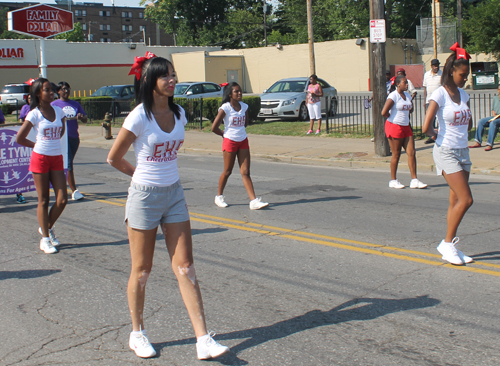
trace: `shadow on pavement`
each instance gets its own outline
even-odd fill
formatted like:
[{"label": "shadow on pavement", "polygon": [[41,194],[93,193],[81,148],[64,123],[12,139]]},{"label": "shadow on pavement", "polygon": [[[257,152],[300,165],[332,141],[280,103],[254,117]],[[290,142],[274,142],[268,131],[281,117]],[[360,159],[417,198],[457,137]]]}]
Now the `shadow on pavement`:
[{"label": "shadow on pavement", "polygon": [[340,197],[326,197],[322,198],[306,199],[299,199],[294,201],[282,202],[274,203],[270,203],[269,208],[273,208],[277,206],[283,206],[297,204],[304,204],[318,202],[324,202],[340,200],[346,200],[359,199],[364,197],[358,196],[342,196]]},{"label": "shadow on pavement", "polygon": [[[244,365],[249,363],[238,358],[237,354],[245,350],[273,340],[283,338],[299,332],[319,327],[337,324],[352,321],[362,321],[371,320],[392,313],[436,306],[440,304],[439,300],[424,295],[413,298],[399,299],[361,298],[348,301],[327,311],[313,310],[302,315],[266,326],[220,334],[214,338],[219,341],[234,339],[246,339],[241,343],[231,348],[231,353],[216,360],[225,365]],[[195,343],[195,339],[191,338],[172,342],[156,343],[155,347],[158,351],[169,346]]]},{"label": "shadow on pavement", "polygon": [[19,271],[0,271],[0,280],[13,279],[28,279],[48,276],[57,273],[61,272],[61,270],[21,270]]}]

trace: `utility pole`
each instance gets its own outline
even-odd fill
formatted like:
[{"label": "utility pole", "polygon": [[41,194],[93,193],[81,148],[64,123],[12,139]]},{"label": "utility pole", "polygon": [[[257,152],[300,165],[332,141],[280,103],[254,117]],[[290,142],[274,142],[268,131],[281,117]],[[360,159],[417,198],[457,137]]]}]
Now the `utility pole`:
[{"label": "utility pole", "polygon": [[436,14],[436,2],[438,2],[438,0],[432,0],[432,7],[433,27],[433,39],[434,55],[433,59],[437,59],[437,26],[436,21],[437,23]]},{"label": "utility pole", "polygon": [[[372,106],[375,149],[375,154],[382,157],[390,155],[389,143],[385,135],[385,118],[380,114],[387,98],[387,93],[385,81],[386,62],[385,51],[385,42],[370,43],[370,74],[371,86],[373,93],[373,99]],[[370,20],[385,19],[384,0],[370,0]]]},{"label": "utility pole", "polygon": [[314,45],[313,32],[312,11],[312,0],[307,0],[307,11],[308,29],[309,47],[310,69],[310,75],[316,74],[315,70],[315,66]]},{"label": "utility pole", "polygon": [[458,27],[457,34],[457,40],[459,44],[463,47],[462,38],[462,32],[461,28],[462,20],[462,0],[457,0],[457,29]]},{"label": "utility pole", "polygon": [[268,4],[264,1],[263,9],[264,23],[264,35],[265,47],[267,47],[267,26],[266,15],[268,8]]}]

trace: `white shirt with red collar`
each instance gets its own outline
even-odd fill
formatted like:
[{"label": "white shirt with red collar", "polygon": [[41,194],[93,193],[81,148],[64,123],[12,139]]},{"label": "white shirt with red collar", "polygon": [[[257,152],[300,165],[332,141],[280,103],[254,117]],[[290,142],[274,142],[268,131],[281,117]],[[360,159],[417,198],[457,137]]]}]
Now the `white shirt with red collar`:
[{"label": "white shirt with red collar", "polygon": [[30,111],[24,120],[31,122],[36,133],[36,142],[33,151],[41,155],[54,156],[62,155],[61,141],[61,136],[63,128],[63,124],[62,120],[65,116],[64,112],[58,107],[53,106],[56,116],[54,121],[50,121],[46,119],[38,108],[38,107]]},{"label": "white shirt with red collar", "polygon": [[133,133],[136,137],[133,143],[134,150],[136,158],[136,167],[132,179],[134,183],[147,186],[154,186],[163,187],[171,185],[177,182],[179,178],[177,163],[177,154],[184,141],[185,134],[184,127],[187,122],[184,109],[180,106],[180,118],[175,117],[175,125],[173,129],[170,133],[164,132],[158,125],[153,115],[151,120],[147,118],[143,104],[139,104],[126,118],[122,127]]}]

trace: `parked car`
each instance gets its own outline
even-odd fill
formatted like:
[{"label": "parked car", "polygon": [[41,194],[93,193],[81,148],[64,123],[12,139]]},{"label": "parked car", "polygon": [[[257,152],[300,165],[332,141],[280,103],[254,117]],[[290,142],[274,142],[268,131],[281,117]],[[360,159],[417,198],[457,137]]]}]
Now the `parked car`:
[{"label": "parked car", "polygon": [[[298,119],[304,121],[309,119],[306,103],[307,90],[309,83],[309,77],[299,77],[295,78],[288,78],[280,80],[275,83],[261,95],[261,108],[257,118],[261,119],[269,118]],[[323,97],[321,97],[321,107],[322,113],[329,113],[329,116],[334,116],[337,111],[337,90],[332,86],[322,79],[318,78],[318,82],[321,86],[323,90]],[[328,111],[326,110],[327,106],[328,101]]]},{"label": "parked car", "polygon": [[201,98],[222,97],[222,90],[221,86],[215,83],[211,82],[184,82],[176,84],[174,92],[174,98]]},{"label": "parked car", "polygon": [[112,85],[110,86],[104,86],[95,91],[90,97],[109,97],[113,98],[114,102],[114,110],[112,110],[113,114],[117,116],[121,114],[121,112],[126,112],[131,111],[131,103],[135,98],[135,93],[133,85]]},{"label": "parked car", "polygon": [[0,104],[6,104],[10,106],[10,112],[16,109],[21,109],[23,105],[27,104],[27,97],[29,93],[30,85],[23,83],[19,84],[6,84],[0,92]]}]

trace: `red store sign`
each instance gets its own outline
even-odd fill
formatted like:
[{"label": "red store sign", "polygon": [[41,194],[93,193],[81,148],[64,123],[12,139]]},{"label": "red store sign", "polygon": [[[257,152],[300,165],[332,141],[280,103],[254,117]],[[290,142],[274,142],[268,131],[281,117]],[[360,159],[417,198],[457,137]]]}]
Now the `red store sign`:
[{"label": "red store sign", "polygon": [[0,59],[22,58],[24,58],[24,49],[22,48],[0,48]]},{"label": "red store sign", "polygon": [[14,11],[8,12],[8,30],[41,38],[45,38],[69,31],[73,30],[73,13],[62,9],[47,5],[37,5],[20,9]]}]

